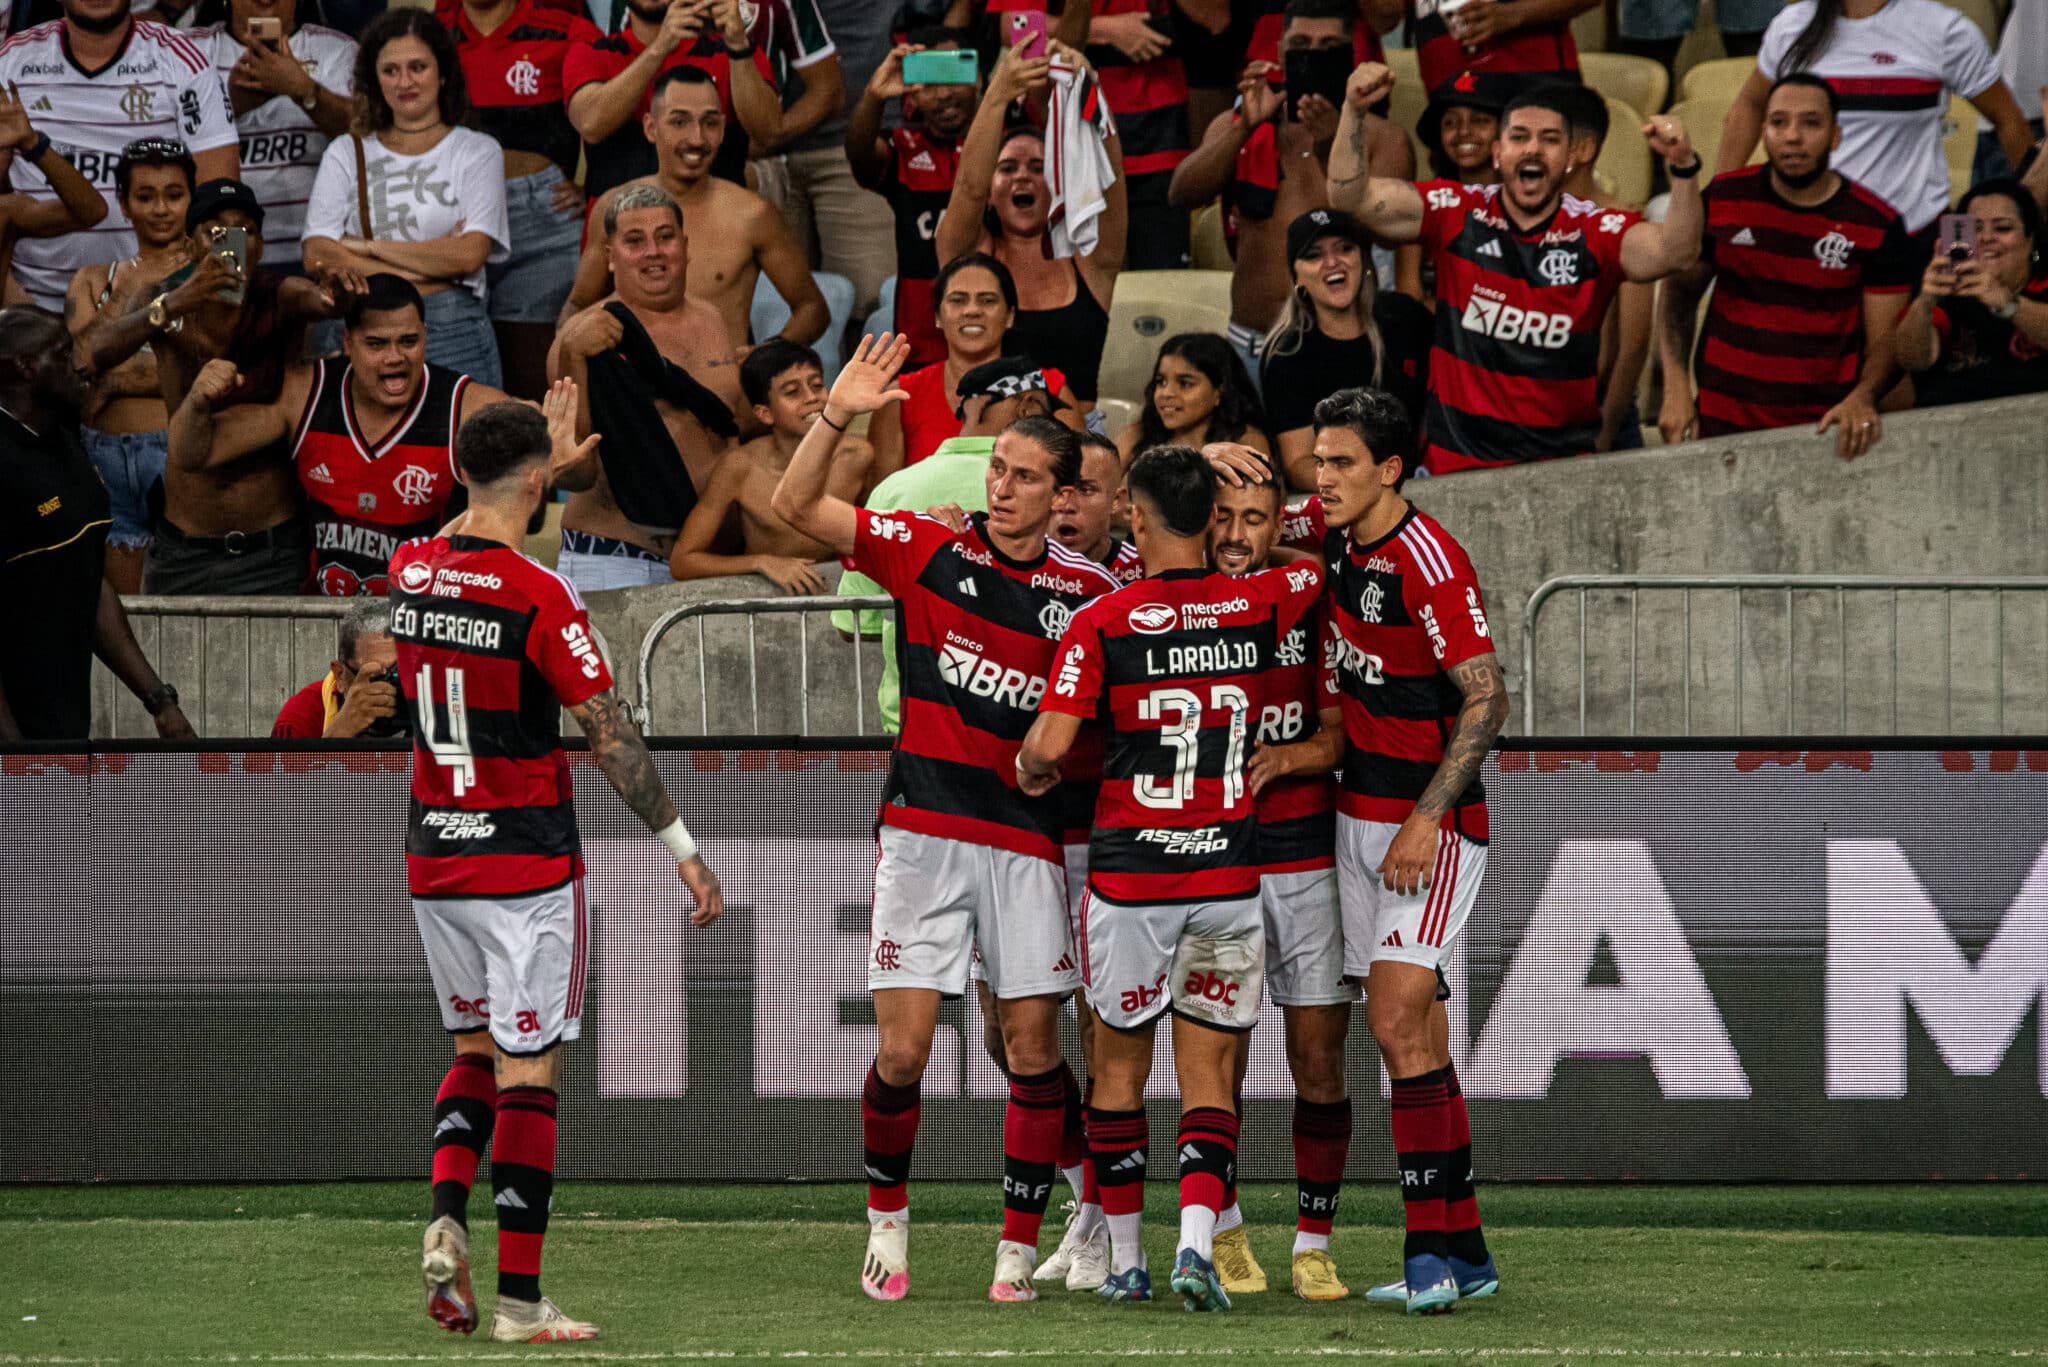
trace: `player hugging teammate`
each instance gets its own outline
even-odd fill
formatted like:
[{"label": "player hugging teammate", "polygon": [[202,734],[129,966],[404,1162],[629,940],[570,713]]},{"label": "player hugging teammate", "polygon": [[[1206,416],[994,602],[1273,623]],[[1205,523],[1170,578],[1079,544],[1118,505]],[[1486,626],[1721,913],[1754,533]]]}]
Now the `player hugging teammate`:
[{"label": "player hugging teammate", "polygon": [[[1299,1197],[1292,1284],[1308,1300],[1347,1297],[1327,1249],[1352,1128],[1342,1048],[1359,987],[1394,1087],[1394,1135],[1407,1223],[1404,1276],[1371,1293],[1428,1312],[1498,1289],[1473,1200],[1469,1127],[1448,1052],[1440,972],[1474,902],[1485,862],[1486,816],[1478,769],[1506,718],[1507,697],[1471,564],[1451,537],[1398,493],[1416,457],[1411,425],[1397,402],[1373,390],[1341,390],[1315,412],[1319,498],[1289,519],[1276,484],[1241,453],[1166,446],[1141,455],[1127,475],[1131,530],[1146,576],[1127,585],[1046,534],[1076,503],[1083,447],[1058,423],[1027,418],[1000,435],[988,471],[988,511],[957,531],[927,516],[868,513],[825,493],[832,453],[853,418],[896,400],[906,342],[864,340],[775,493],[776,513],[875,577],[897,598],[906,714],[881,815],[869,968],[881,1043],[861,1096],[870,1235],[859,1281],[870,1298],[895,1301],[908,1294],[908,1180],[924,1069],[942,999],[963,994],[977,949],[1011,1085],[1004,1129],[1004,1217],[990,1299],[1032,1301],[1038,1235],[1078,1088],[1057,1047],[1058,1008],[1078,986],[1092,1015],[1085,1196],[1055,1263],[1069,1282],[1118,1301],[1152,1298],[1140,1236],[1149,1136],[1143,1101],[1158,1018],[1170,1014],[1179,1093],[1180,1235],[1170,1283],[1191,1310],[1227,1310],[1231,1292],[1265,1289],[1235,1204],[1235,1169],[1246,1045],[1270,971],[1298,1091],[1293,1127]],[[1071,929],[1061,864],[1062,768],[1079,744],[1097,792],[1086,889]],[[1320,556],[1275,550],[1284,523],[1297,522]],[[1107,1231],[1108,1269],[1071,1256]]]}]

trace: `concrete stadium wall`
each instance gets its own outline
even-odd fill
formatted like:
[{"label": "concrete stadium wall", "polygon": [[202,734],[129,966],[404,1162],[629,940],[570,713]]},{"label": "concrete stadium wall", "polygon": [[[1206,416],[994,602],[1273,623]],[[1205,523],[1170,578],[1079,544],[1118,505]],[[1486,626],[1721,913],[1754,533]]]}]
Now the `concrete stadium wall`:
[{"label": "concrete stadium wall", "polygon": [[[1519,695],[1523,609],[1535,587],[1555,575],[1601,573],[1844,573],[1914,575],[2048,575],[2048,396],[1890,416],[1877,450],[1852,464],[1835,457],[1833,440],[1801,429],[1411,484],[1409,493],[1465,543],[1479,569],[1499,650]],[[1787,615],[1782,594],[1745,594],[1740,652],[1732,597],[1696,593],[1689,653],[1678,600],[1642,599],[1636,622],[1636,734],[1681,732],[1688,676],[1694,734],[1844,734],[1893,731],[1891,603],[1883,596],[1831,597],[1801,598],[1789,616],[1791,705],[1787,712]],[[799,634],[796,619],[763,620],[756,632],[758,672],[750,677],[743,620],[707,624],[702,664],[712,724],[700,708],[696,626],[674,632],[658,653],[652,729],[659,734],[800,732],[806,689],[814,735],[873,731],[872,687],[880,652],[864,646],[858,692],[852,652],[819,614]],[[1913,733],[2048,733],[2048,594],[2006,595],[2002,622],[1989,595],[1958,597],[1946,618],[1938,597],[1907,594],[1898,601],[1897,730]],[[332,604],[303,603],[305,621],[139,624],[138,637],[204,734],[263,734],[285,695],[323,672],[332,648]],[[686,603],[775,596],[768,581],[752,576],[593,594],[589,604],[626,698],[637,699],[639,642],[661,613]],[[1588,597],[1586,735],[1628,733],[1630,628],[1627,595],[1594,593]],[[1567,594],[1544,610],[1537,639],[1537,719],[1543,735],[1579,731],[1578,600]],[[150,736],[148,718],[101,671],[96,684],[95,735]],[[1528,733],[1528,700],[1520,697],[1510,732]]]}]

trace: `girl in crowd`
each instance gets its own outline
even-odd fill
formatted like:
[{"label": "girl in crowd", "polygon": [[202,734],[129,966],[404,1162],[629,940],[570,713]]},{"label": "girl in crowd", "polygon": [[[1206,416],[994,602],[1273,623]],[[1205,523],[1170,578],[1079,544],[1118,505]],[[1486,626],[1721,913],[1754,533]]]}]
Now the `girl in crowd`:
[{"label": "girl in crowd", "polygon": [[1053,43],[1054,58],[1022,59],[1015,48],[1002,49],[978,110],[962,144],[952,194],[936,235],[937,255],[944,262],[970,251],[984,252],[1006,265],[1015,283],[1014,313],[1003,354],[1025,355],[1063,372],[1084,407],[1093,407],[1113,288],[1123,262],[1128,222],[1120,142],[1112,136],[1106,143],[1112,173],[1093,251],[1073,257],[1053,257],[1049,227],[1052,196],[1044,173],[1046,150],[1043,135],[1030,127],[1004,128],[1011,102],[1049,87],[1052,61],[1086,70],[1085,59],[1068,47]]},{"label": "girl in crowd", "polygon": [[1404,294],[1379,290],[1371,265],[1369,233],[1353,216],[1336,210],[1312,210],[1289,225],[1287,244],[1295,278],[1286,313],[1264,341],[1262,390],[1281,465],[1293,490],[1315,489],[1312,416],[1317,401],[1336,390],[1361,384],[1386,390],[1400,399],[1419,433],[1426,393],[1434,317],[1426,307]]},{"label": "girl in crowd", "polygon": [[388,271],[413,283],[425,298],[427,361],[502,388],[500,357],[487,307],[486,265],[508,259],[510,242],[503,148],[491,137],[460,125],[469,108],[463,71],[447,31],[428,10],[392,9],[371,23],[362,35],[356,73],[361,115],[355,135],[330,142],[314,184],[305,227],[304,262],[310,275],[349,268],[367,275]]},{"label": "girl in crowd", "polygon": [[1499,118],[1513,83],[1492,72],[1464,72],[1433,91],[1430,103],[1418,122],[1418,135],[1427,152],[1432,173],[1439,178],[1472,185],[1496,184],[1500,178],[1493,162],[1493,148],[1498,132]]},{"label": "girl in crowd", "polygon": [[1177,444],[1198,449],[1210,442],[1238,442],[1266,455],[1271,451],[1258,398],[1239,356],[1222,337],[1207,333],[1186,333],[1169,338],[1160,348],[1140,420],[1117,435],[1117,447],[1126,469],[1137,454],[1156,445]]},{"label": "girl in crowd", "polygon": [[1988,180],[1975,185],[1958,204],[1957,212],[1973,215],[1977,229],[1974,254],[1957,262],[1938,255],[1925,269],[1921,292],[1904,314],[1895,335],[1896,358],[1915,375],[1916,404],[1925,407],[2048,391],[2048,278],[2042,278],[2036,247],[2042,214],[2033,197],[2015,180]]},{"label": "girl in crowd", "polygon": [[[958,382],[967,372],[1004,354],[1003,340],[1017,315],[1018,289],[1010,272],[1000,260],[983,252],[971,252],[949,260],[934,281],[933,297],[936,320],[946,348],[946,359],[903,375],[897,383],[911,396],[877,412],[867,435],[875,450],[875,480],[924,458],[946,440],[960,434]],[[1076,412],[1075,396],[1062,372],[1047,366],[1048,389],[1068,406],[1055,414],[1067,422]]]}]

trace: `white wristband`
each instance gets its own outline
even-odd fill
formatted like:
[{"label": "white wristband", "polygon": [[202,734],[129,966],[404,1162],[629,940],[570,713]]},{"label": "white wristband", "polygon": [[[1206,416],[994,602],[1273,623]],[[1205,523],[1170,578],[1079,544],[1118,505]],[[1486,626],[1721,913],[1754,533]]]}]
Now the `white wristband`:
[{"label": "white wristband", "polygon": [[658,839],[667,846],[678,864],[685,863],[697,855],[698,849],[695,840],[682,820],[678,818],[667,827],[656,833]]}]

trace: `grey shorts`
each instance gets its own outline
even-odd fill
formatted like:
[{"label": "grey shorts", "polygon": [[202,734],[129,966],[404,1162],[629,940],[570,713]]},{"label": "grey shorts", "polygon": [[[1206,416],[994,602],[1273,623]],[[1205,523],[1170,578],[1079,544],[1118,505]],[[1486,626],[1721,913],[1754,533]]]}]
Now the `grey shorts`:
[{"label": "grey shorts", "polygon": [[488,267],[489,315],[494,322],[555,324],[572,288],[579,257],[583,220],[580,212],[558,212],[552,205],[554,187],[566,179],[559,167],[549,166],[541,171],[506,181],[510,258]]},{"label": "grey shorts", "polygon": [[1197,1023],[1230,1032],[1249,1031],[1256,1020],[1264,987],[1265,936],[1258,895],[1227,901],[1146,905],[1114,903],[1090,891],[1081,906],[1081,956],[1090,1007],[1110,1027],[1129,1030],[1146,1026],[1167,1010]]},{"label": "grey shorts", "polygon": [[880,851],[875,873],[868,969],[869,989],[926,988],[950,997],[965,994],[972,959],[979,954],[980,976],[998,999],[1070,994],[1081,983],[1068,923],[1063,868],[1057,863],[990,847],[884,826],[878,836]]}]

